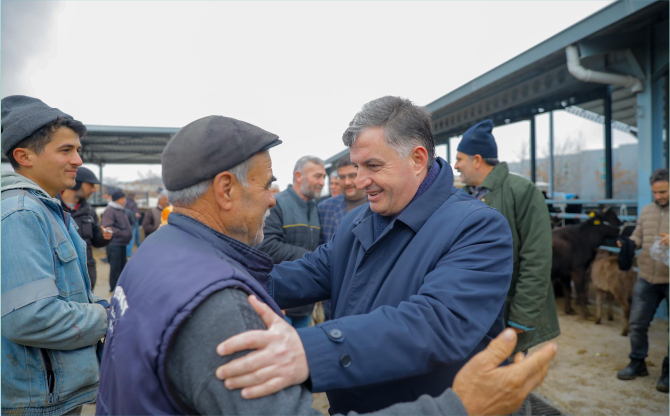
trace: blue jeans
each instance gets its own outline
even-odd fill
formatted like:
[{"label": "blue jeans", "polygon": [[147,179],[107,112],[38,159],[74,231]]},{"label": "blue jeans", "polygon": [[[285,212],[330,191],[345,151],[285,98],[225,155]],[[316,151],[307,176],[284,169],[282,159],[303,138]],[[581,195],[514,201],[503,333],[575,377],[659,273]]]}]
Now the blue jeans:
[{"label": "blue jeans", "polygon": [[292,325],[295,329],[308,327],[311,322],[311,315],[308,316],[302,317],[291,317],[287,316],[285,317],[287,322]]},{"label": "blue jeans", "polygon": [[139,249],[140,243],[140,240],[139,223],[136,223],[133,228],[131,241],[128,244],[126,249],[126,253],[127,257],[131,257],[132,251],[133,244],[136,244]]},{"label": "blue jeans", "polygon": [[658,307],[664,298],[668,300],[668,284],[652,284],[639,277],[634,287],[631,308],[629,334],[631,345],[631,352],[629,356],[632,359],[643,359],[647,357],[648,351],[648,329],[651,322]]}]

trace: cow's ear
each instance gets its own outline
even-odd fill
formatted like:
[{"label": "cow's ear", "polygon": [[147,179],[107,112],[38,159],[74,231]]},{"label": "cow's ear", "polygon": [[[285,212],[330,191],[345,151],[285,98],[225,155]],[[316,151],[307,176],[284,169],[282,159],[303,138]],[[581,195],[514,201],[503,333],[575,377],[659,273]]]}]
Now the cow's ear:
[{"label": "cow's ear", "polygon": [[612,206],[611,208],[611,205],[607,205],[609,206],[604,206],[606,207],[602,210],[603,214],[604,214],[611,210]]}]

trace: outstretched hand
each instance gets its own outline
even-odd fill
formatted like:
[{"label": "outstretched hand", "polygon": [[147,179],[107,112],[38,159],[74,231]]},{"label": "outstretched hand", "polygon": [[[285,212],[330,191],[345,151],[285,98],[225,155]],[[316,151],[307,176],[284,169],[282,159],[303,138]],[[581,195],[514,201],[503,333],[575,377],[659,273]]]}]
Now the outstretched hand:
[{"label": "outstretched hand", "polygon": [[542,383],[548,371],[550,362],[556,354],[557,348],[556,343],[551,343],[526,358],[522,352],[517,353],[514,364],[502,367],[498,367],[513,352],[517,339],[516,333],[512,329],[507,329],[492,341],[486,349],[473,357],[456,375],[452,388],[461,400],[469,415],[503,415],[512,413],[519,408],[528,394]]},{"label": "outstretched hand", "polygon": [[241,395],[247,399],[262,397],[272,394],[292,385],[300,384],[308,379],[309,370],[303,345],[296,330],[268,306],[258,300],[255,296],[251,295],[248,299],[250,304],[261,317],[268,329],[262,330],[247,331],[232,337],[217,346],[217,353],[223,357],[243,350],[256,350],[244,356],[229,362],[216,370],[216,377],[224,381],[226,388],[231,389],[243,388]]}]

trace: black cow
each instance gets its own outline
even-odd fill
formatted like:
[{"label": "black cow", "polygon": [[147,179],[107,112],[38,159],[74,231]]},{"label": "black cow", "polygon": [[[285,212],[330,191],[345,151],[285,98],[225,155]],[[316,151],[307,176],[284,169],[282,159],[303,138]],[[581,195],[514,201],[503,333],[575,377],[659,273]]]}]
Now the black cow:
[{"label": "black cow", "polygon": [[552,280],[559,281],[562,287],[565,300],[565,314],[576,314],[571,305],[571,279],[575,287],[577,302],[581,305],[585,318],[589,315],[587,307],[587,272],[596,255],[598,247],[603,244],[605,239],[618,237],[621,224],[616,214],[611,208],[606,208],[600,213],[593,213],[588,221],[575,225],[570,225],[552,230],[552,248],[553,252],[552,273]]}]

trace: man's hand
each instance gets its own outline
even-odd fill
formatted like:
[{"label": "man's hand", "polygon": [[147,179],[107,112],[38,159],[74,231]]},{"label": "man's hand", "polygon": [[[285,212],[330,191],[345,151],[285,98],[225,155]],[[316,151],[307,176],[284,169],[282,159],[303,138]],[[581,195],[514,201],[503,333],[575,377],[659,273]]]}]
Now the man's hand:
[{"label": "man's hand", "polygon": [[106,240],[111,240],[113,236],[113,232],[109,229],[102,226],[100,226],[100,228],[102,232],[103,238]]},{"label": "man's hand", "polygon": [[248,331],[235,336],[218,345],[217,354],[224,356],[240,351],[252,349],[256,350],[243,357],[234,360],[216,369],[216,377],[225,381],[226,388],[231,389],[243,388],[241,394],[244,399],[258,398],[272,394],[292,385],[296,385],[306,381],[309,375],[309,370],[304,349],[296,330],[264,303],[260,302],[254,295],[248,297],[250,304],[262,318],[268,329],[262,330]]},{"label": "man's hand", "polygon": [[535,388],[541,384],[549,369],[549,363],[556,353],[557,347],[555,343],[551,343],[526,358],[520,351],[515,357],[515,363],[504,367],[498,367],[512,352],[516,344],[516,334],[513,330],[507,329],[492,341],[486,349],[473,357],[456,375],[452,388],[461,400],[469,415],[505,415],[516,411],[521,405],[528,394]]},{"label": "man's hand", "polygon": [[670,235],[661,233],[661,234],[658,235],[662,237],[661,241],[660,239],[660,244],[663,244],[667,246],[670,245]]},{"label": "man's hand", "polygon": [[619,240],[617,240],[616,243],[619,248],[623,247],[622,246],[622,242]]}]

